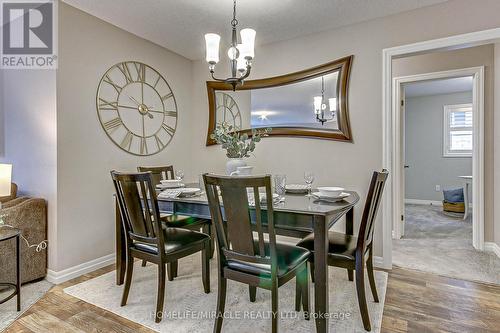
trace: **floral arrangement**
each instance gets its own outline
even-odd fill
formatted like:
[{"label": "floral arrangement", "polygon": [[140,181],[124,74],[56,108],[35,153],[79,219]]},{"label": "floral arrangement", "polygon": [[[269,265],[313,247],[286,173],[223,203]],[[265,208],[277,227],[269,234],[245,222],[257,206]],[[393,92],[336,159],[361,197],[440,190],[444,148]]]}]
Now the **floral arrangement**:
[{"label": "floral arrangement", "polygon": [[226,156],[229,158],[249,158],[251,153],[256,149],[256,143],[260,142],[262,137],[267,136],[271,129],[270,127],[263,130],[252,129],[252,135],[250,138],[248,134],[241,134],[238,127],[233,126],[226,123],[217,124],[216,128],[210,137],[218,143],[216,144],[221,144],[222,148],[226,150]]}]

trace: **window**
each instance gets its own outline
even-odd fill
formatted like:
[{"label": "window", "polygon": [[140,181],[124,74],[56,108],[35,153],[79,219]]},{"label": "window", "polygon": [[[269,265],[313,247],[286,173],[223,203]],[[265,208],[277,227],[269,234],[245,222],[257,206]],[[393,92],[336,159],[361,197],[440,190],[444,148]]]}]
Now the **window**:
[{"label": "window", "polygon": [[445,105],[444,108],[444,157],[472,157],[473,141],[473,125],[472,104],[461,104],[459,105]]}]

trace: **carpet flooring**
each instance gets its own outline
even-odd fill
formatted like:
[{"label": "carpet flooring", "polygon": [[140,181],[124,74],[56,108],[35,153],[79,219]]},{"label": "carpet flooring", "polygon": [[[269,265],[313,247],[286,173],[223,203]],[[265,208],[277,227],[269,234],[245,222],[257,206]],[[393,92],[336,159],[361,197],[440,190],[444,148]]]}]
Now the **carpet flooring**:
[{"label": "carpet flooring", "polygon": [[400,267],[413,269],[461,279],[491,283],[500,284],[500,259],[495,254],[475,250],[472,245],[472,228],[471,217],[465,220],[460,218],[447,215],[442,212],[442,207],[426,205],[406,205],[405,210],[406,217],[405,236],[401,239],[393,241],[393,264]]},{"label": "carpet flooring", "polygon": [[[21,287],[21,311],[17,312],[16,309],[16,296],[5,303],[0,305],[0,333],[6,328],[42,297],[46,294],[53,285],[44,279],[40,281],[26,284]],[[3,293],[0,293],[0,298],[4,297]]]}]

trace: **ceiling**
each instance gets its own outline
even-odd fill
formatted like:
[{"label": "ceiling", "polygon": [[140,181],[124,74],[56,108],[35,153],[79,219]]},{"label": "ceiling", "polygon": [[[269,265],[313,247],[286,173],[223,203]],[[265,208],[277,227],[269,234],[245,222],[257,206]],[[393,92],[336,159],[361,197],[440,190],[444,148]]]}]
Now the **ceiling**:
[{"label": "ceiling", "polygon": [[[62,0],[67,3],[121,28],[160,45],[192,60],[201,59],[204,55],[204,33],[213,32],[222,35],[223,41],[228,41],[230,36],[230,22],[232,14],[232,0],[227,0]],[[276,0],[238,0],[238,18],[241,28],[250,27],[257,31],[256,43],[261,45],[294,38],[347,25],[440,3],[449,0]]]},{"label": "ceiling", "polygon": [[405,85],[405,97],[416,97],[432,95],[446,94],[470,91],[472,91],[473,85],[473,81],[472,77],[461,77],[457,78],[427,81],[422,82],[412,83]]}]

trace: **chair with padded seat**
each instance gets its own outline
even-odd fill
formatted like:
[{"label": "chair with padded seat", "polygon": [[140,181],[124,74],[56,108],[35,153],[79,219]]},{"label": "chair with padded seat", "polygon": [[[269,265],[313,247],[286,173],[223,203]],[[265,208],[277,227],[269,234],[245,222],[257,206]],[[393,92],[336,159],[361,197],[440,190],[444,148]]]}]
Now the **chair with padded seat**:
[{"label": "chair with padded seat", "polygon": [[[212,229],[210,220],[183,215],[175,214],[161,214],[162,220],[171,226],[191,230],[200,231],[200,229],[205,233],[211,235],[211,241],[210,258],[213,257],[215,241],[213,240],[214,233]],[[175,175],[173,165],[168,166],[146,167],[137,167],[138,172],[151,172],[152,174],[154,186],[161,184],[161,180],[174,179]],[[168,275],[169,282],[170,281],[177,277],[178,267],[178,262],[176,261],[167,265]],[[143,261],[143,266],[146,266],[146,261]]]},{"label": "chair with padded seat", "polygon": [[[307,262],[311,251],[291,245],[277,243],[273,215],[273,202],[271,190],[271,180],[270,176],[257,177],[253,176],[245,177],[238,177],[203,175],[212,219],[217,235],[218,263],[218,294],[216,318],[213,332],[220,333],[223,321],[226,297],[227,279],[249,284],[250,301],[255,303],[257,287],[271,291],[272,305],[272,332],[278,332],[278,288],[292,279],[296,278],[297,295],[303,295],[300,299],[296,299],[296,311],[300,311],[302,305],[307,320],[309,316],[309,282]],[[267,212],[261,209],[263,205],[260,199],[259,188],[265,188]],[[264,222],[267,222],[268,242],[264,238]],[[223,198],[219,200],[219,190]],[[255,229],[256,235],[252,234]]]},{"label": "chair with padded seat", "polygon": [[[379,302],[378,295],[376,289],[373,268],[373,239],[374,223],[382,196],[385,183],[389,173],[385,169],[380,172],[374,172],[371,181],[357,237],[351,235],[330,231],[328,236],[329,240],[328,261],[328,265],[348,269],[349,281],[353,280],[352,273],[355,269],[358,302],[364,327],[368,332],[371,328],[365,293],[364,274],[364,268],[366,264],[371,291],[375,302]],[[314,235],[310,234],[296,245],[314,252]],[[313,256],[310,257],[311,267],[311,272],[314,272]]]},{"label": "chair with padded seat", "polygon": [[155,322],[161,322],[165,290],[166,264],[171,263],[194,253],[201,252],[202,262],[202,281],[205,293],[210,293],[209,255],[210,247],[210,236],[203,233],[185,229],[171,227],[160,219],[158,203],[151,173],[124,174],[112,171],[111,174],[115,188],[125,236],[127,261],[125,284],[122,297],[121,306],[126,305],[130,289],[135,257],[158,265],[158,290],[155,317]]}]

